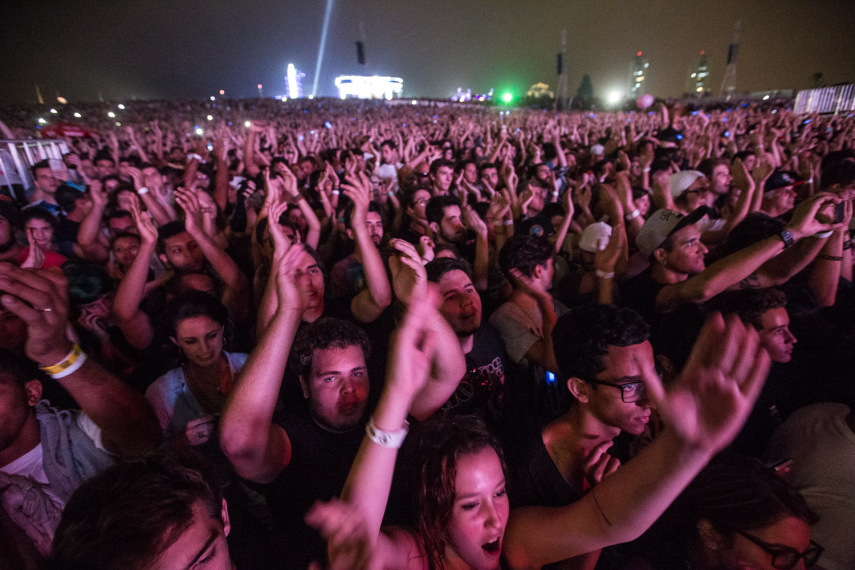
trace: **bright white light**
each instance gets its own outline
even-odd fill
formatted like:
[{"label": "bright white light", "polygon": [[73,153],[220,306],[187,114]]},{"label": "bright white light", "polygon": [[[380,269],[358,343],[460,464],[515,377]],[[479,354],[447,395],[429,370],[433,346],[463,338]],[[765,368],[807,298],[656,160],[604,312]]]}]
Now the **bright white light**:
[{"label": "bright white light", "polygon": [[252,127],[251,126],[251,121],[246,121],[245,123],[245,127],[248,128]]},{"label": "bright white light", "polygon": [[120,127],[121,125],[121,123],[120,122],[116,122],[115,124]]},{"label": "bright white light", "polygon": [[204,130],[200,127],[198,127],[195,129],[195,133],[200,136],[204,134]]},{"label": "bright white light", "polygon": [[210,100],[213,101],[217,100],[216,99],[215,96],[210,96]]},{"label": "bright white light", "polygon": [[46,124],[48,122],[43,118],[38,118],[38,123],[42,124]]},{"label": "bright white light", "polygon": [[109,113],[108,111],[108,117],[113,118],[116,116],[114,112],[110,111]]},{"label": "bright white light", "polygon": [[67,102],[68,102],[66,98],[59,96],[58,95],[57,100],[58,102],[62,104],[67,104]]},{"label": "bright white light", "polygon": [[340,76],[335,79],[335,84],[339,91],[340,98],[344,99],[350,96],[362,99],[385,99],[389,100],[396,96],[400,96],[402,91],[403,81],[401,78],[384,76],[362,76],[351,75],[347,76]]},{"label": "bright white light", "polygon": [[125,106],[122,104],[118,104],[118,109],[123,110],[125,109]]},{"label": "bright white light", "polygon": [[207,117],[206,117],[208,121],[212,121],[213,119],[212,115],[207,115]]},{"label": "bright white light", "polygon": [[621,99],[622,99],[623,95],[620,91],[614,90],[607,95],[607,102],[612,105],[616,105],[616,104],[620,103]]},{"label": "bright white light", "polygon": [[297,83],[297,71],[295,66],[290,62],[287,67],[287,76],[288,92],[290,98],[294,99],[299,97],[299,89]]},{"label": "bright white light", "polygon": [[310,94],[308,97],[309,100],[310,98],[310,100],[314,99],[314,95]]},{"label": "bright white light", "polygon": [[412,100],[412,105],[417,105],[417,100],[413,99],[415,100]]},{"label": "bright white light", "polygon": [[57,114],[57,110],[53,108],[51,108],[50,111],[50,113],[55,114]]},{"label": "bright white light", "polygon": [[79,112],[75,112],[74,115],[75,118],[81,118],[82,116]]},{"label": "bright white light", "polygon": [[770,94],[769,96],[768,94],[763,97],[763,100],[768,100],[770,98]]}]

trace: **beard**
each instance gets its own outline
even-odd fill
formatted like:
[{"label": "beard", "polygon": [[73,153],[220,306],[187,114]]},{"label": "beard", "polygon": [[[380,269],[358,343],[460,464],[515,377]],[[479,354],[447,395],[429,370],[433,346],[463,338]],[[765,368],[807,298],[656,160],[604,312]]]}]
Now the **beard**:
[{"label": "beard", "polygon": [[10,232],[7,239],[5,243],[0,243],[0,254],[6,253],[12,249],[16,244],[14,232]]}]

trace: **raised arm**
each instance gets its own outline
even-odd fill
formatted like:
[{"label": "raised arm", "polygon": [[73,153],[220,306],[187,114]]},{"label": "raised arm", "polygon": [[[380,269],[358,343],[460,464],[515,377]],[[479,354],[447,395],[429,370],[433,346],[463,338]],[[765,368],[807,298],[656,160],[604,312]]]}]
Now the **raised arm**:
[{"label": "raised arm", "polygon": [[687,365],[673,389],[666,392],[655,370],[652,353],[637,361],[650,397],[665,420],[666,428],[649,447],[601,482],[579,501],[566,507],[556,508],[533,507],[514,510],[509,519],[503,548],[507,561],[515,568],[534,568],[614,544],[635,539],[655,521],[691,481],[714,454],[729,444],[739,431],[752,408],[768,372],[770,359],[760,345],[757,332],[733,317],[725,323],[720,315],[714,315],[704,326]]},{"label": "raised arm", "polygon": [[88,260],[104,264],[109,258],[109,248],[100,240],[101,221],[108,202],[106,195],[99,180],[93,180],[89,186],[89,191],[92,202],[92,207],[81,222],[77,237],[76,245],[80,250],[81,256]]},{"label": "raised arm", "polygon": [[230,310],[233,316],[239,319],[243,319],[248,315],[249,305],[249,286],[246,278],[232,258],[214,241],[213,237],[203,230],[201,206],[198,198],[193,192],[183,191],[176,191],[176,199],[178,203],[185,211],[185,227],[187,232],[197,243],[204,256],[222,280],[226,289],[223,294],[223,302]]},{"label": "raised arm", "polygon": [[[403,322],[396,334],[390,355],[385,386],[371,420],[376,429],[387,432],[396,432],[406,427],[406,419],[412,401],[427,380],[427,372],[436,353],[435,335],[426,324],[431,322],[429,313],[436,310],[432,304],[433,299],[421,298],[411,303]],[[367,536],[378,541],[376,550],[383,557],[384,568],[406,568],[411,558],[415,555],[413,537],[407,533],[381,534],[380,529],[390,490],[398,448],[383,445],[366,435],[351,469],[341,496],[343,501],[353,506],[364,523]]]},{"label": "raised arm", "polygon": [[152,450],[160,443],[161,431],[153,411],[144,397],[104,369],[92,358],[79,354],[72,365],[52,371],[59,364],[69,360],[80,349],[67,338],[68,321],[67,283],[62,273],[21,269],[7,263],[0,263],[0,279],[3,283],[4,294],[0,299],[4,307],[19,317],[27,326],[26,354],[64,387],[78,403],[82,409],[102,431],[102,441],[108,451],[124,457],[138,456]]},{"label": "raised arm", "polygon": [[[701,302],[709,299],[730,287],[766,287],[778,283],[763,276],[757,271],[767,262],[784,251],[785,244],[782,238],[776,235],[755,243],[716,262],[700,273],[682,282],[664,287],[656,298],[657,310],[665,312],[684,302]],[[828,195],[819,194],[799,204],[790,223],[785,227],[796,241],[806,236],[813,241],[817,240],[809,237],[819,231],[827,230],[829,225],[816,220],[816,214],[825,202],[834,199]],[[800,254],[803,244],[796,244],[789,252],[774,261],[775,265],[792,266],[787,260],[790,255]]]},{"label": "raised arm", "polygon": [[[466,362],[459,340],[448,323],[436,309],[429,310],[419,309],[426,320],[421,324],[433,331],[437,349],[436,356],[430,364],[430,376],[414,398],[410,412],[413,416],[422,421],[428,418],[445,404],[457,388],[461,379],[466,375]],[[389,258],[389,263],[393,278],[393,283],[396,296],[402,303],[409,305],[429,295],[426,271],[416,248],[404,240],[396,239],[389,242],[400,254]]]},{"label": "raised arm", "polygon": [[131,212],[141,239],[139,250],[133,262],[119,284],[113,304],[113,313],[117,320],[117,324],[128,342],[136,349],[145,349],[150,345],[154,336],[154,328],[147,314],[139,309],[146,292],[146,287],[151,257],[154,253],[157,243],[157,231],[148,215],[140,211],[138,202],[134,199]]},{"label": "raised arm", "polygon": [[366,219],[370,197],[371,182],[365,173],[348,177],[348,184],[341,186],[345,194],[354,202],[354,206],[351,220],[351,227],[354,234],[356,249],[362,259],[363,268],[366,282],[366,288],[354,297],[351,303],[351,309],[354,315],[359,321],[367,323],[376,319],[391,303],[391,288],[382,259],[366,227]]},{"label": "raised arm", "polygon": [[[287,433],[272,421],[274,410],[291,346],[299,326],[306,303],[296,285],[297,262],[303,251],[303,245],[291,245],[280,229],[272,228],[271,233],[277,247],[269,280],[275,283],[276,312],[247,361],[226,403],[221,417],[219,435],[222,450],[240,476],[259,483],[267,483],[276,478],[291,461],[291,445]],[[285,211],[287,203],[271,205],[270,217],[275,220]]]}]

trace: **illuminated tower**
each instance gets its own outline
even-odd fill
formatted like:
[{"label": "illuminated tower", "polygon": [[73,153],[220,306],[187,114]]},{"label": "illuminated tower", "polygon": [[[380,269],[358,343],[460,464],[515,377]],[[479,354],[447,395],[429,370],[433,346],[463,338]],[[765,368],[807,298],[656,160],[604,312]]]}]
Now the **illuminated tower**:
[{"label": "illuminated tower", "polygon": [[302,80],[306,74],[300,71],[290,62],[287,67],[287,74],[285,78],[289,99],[294,99],[303,97],[303,91]]},{"label": "illuminated tower", "polygon": [[738,53],[739,41],[740,22],[738,19],[735,24],[733,38],[728,50],[727,65],[721,90],[721,94],[728,100],[733,96],[736,86],[736,62]]},{"label": "illuminated tower", "polygon": [[649,65],[647,58],[643,57],[642,51],[638,51],[633,61],[632,67],[631,88],[631,95],[634,97],[644,94],[646,91],[646,84],[647,72]]},{"label": "illuminated tower", "polygon": [[690,76],[691,80],[692,90],[697,96],[702,96],[709,92],[709,69],[706,56],[705,51],[701,51],[696,70]]}]

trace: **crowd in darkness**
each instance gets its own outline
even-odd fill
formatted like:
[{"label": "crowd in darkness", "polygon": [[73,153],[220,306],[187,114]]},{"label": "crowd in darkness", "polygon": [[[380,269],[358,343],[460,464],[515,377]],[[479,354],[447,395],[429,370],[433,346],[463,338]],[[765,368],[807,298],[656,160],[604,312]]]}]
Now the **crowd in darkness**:
[{"label": "crowd in darkness", "polygon": [[[130,101],[108,116],[106,104],[67,106],[48,118],[83,122],[87,137],[66,138],[67,154],[32,165],[33,190],[7,184],[0,199],[0,567],[74,569],[472,568],[685,569],[855,568],[855,372],[855,298],[851,227],[855,194],[855,122],[844,116],[797,115],[785,104],[688,109],[677,102],[629,112],[554,112],[493,107],[316,100]],[[38,138],[32,106],[0,109],[0,127],[6,139]]]}]

